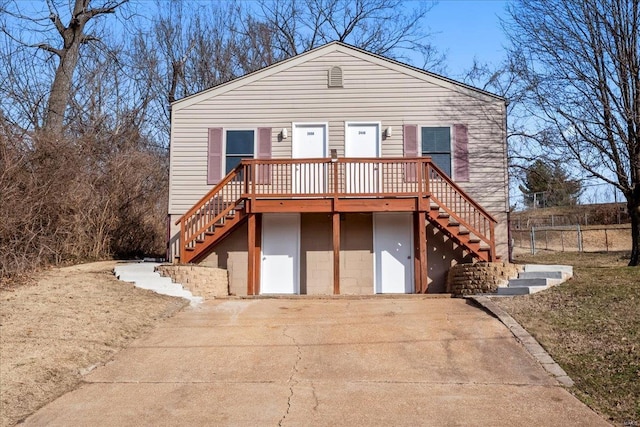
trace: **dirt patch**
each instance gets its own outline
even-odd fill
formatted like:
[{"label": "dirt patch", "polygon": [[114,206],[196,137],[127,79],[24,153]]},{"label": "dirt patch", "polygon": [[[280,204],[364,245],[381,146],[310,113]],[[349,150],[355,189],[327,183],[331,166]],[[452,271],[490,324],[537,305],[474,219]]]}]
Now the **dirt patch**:
[{"label": "dirt patch", "polygon": [[2,427],[14,425],[43,405],[77,386],[87,372],[111,359],[115,353],[150,329],[156,322],[172,315],[187,304],[187,300],[160,295],[153,292],[136,288],[130,283],[118,281],[111,273],[116,262],[106,261],[48,270],[39,274],[22,286],[0,289],[0,423]]}]

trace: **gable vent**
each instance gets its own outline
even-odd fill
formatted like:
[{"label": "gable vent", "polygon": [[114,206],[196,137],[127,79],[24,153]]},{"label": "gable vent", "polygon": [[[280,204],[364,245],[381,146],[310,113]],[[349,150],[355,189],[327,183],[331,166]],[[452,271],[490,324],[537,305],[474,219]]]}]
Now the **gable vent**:
[{"label": "gable vent", "polygon": [[328,87],[343,87],[343,72],[340,66],[334,66],[329,70],[328,79]]}]

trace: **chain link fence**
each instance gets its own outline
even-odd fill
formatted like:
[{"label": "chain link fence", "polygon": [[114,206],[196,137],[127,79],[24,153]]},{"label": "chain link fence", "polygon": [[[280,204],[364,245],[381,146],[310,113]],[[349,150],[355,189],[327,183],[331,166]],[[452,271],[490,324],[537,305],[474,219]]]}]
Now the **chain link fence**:
[{"label": "chain link fence", "polygon": [[511,231],[511,237],[514,248],[528,251],[534,254],[539,250],[546,250],[568,252],[602,252],[631,250],[631,224],[586,226],[577,224],[569,226],[555,226],[533,227],[526,229],[516,229]]}]

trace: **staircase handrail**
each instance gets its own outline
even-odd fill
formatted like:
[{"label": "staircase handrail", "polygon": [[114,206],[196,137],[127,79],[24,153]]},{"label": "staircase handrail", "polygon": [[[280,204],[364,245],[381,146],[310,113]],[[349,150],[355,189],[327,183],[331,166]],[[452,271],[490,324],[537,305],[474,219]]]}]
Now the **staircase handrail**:
[{"label": "staircase handrail", "polygon": [[[483,241],[488,244],[490,249],[491,259],[496,259],[495,236],[495,224],[497,224],[497,220],[464,191],[464,190],[449,178],[450,177],[432,162],[430,161],[425,163],[426,169],[424,176],[425,182],[427,186],[427,192],[432,200],[452,218],[471,232]],[[472,225],[472,220],[468,214],[466,219],[460,215],[458,210],[454,210],[443,201],[440,194],[434,193],[431,178],[430,170],[434,172],[441,181],[457,195],[463,199],[473,209],[470,213],[474,211],[478,213],[489,225],[489,236],[483,231]]]},{"label": "staircase handrail", "polygon": [[[185,262],[185,253],[187,246],[196,240],[219,221],[225,217],[230,211],[234,210],[243,197],[246,192],[246,165],[241,162],[205,195],[174,223],[177,225],[180,224],[180,242],[179,242],[181,262]],[[220,211],[215,213],[213,218],[200,225],[194,230],[188,222],[199,219],[198,214],[209,204],[215,205],[216,196],[228,185],[233,182],[242,185],[241,189],[237,193],[241,196],[236,200],[231,201]],[[245,180],[235,180],[242,171],[244,171]]]},{"label": "staircase handrail", "polygon": [[465,191],[461,187],[451,180],[446,173],[445,173],[431,161],[425,163],[428,163],[428,167],[436,171],[439,176],[450,186],[454,188],[455,192],[461,195],[471,204],[485,216],[493,222],[497,223],[497,220],[487,211],[471,197],[467,195]]},{"label": "staircase handrail", "polygon": [[230,172],[217,184],[197,202],[184,214],[174,222],[176,226],[181,222],[183,218],[193,215],[196,211],[216,194],[220,191],[220,189],[230,182],[245,166],[241,162]]}]

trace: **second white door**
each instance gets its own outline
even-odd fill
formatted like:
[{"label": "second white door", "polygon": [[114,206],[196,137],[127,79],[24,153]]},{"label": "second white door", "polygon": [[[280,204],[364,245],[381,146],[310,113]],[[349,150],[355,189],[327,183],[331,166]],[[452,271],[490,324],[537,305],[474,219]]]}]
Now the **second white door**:
[{"label": "second white door", "polygon": [[[380,153],[380,125],[377,123],[347,123],[345,131],[346,135],[345,142],[345,157],[362,158],[372,158],[379,157]],[[345,173],[345,187],[347,193],[375,193],[379,187],[379,163],[366,163],[348,164]]]}]

